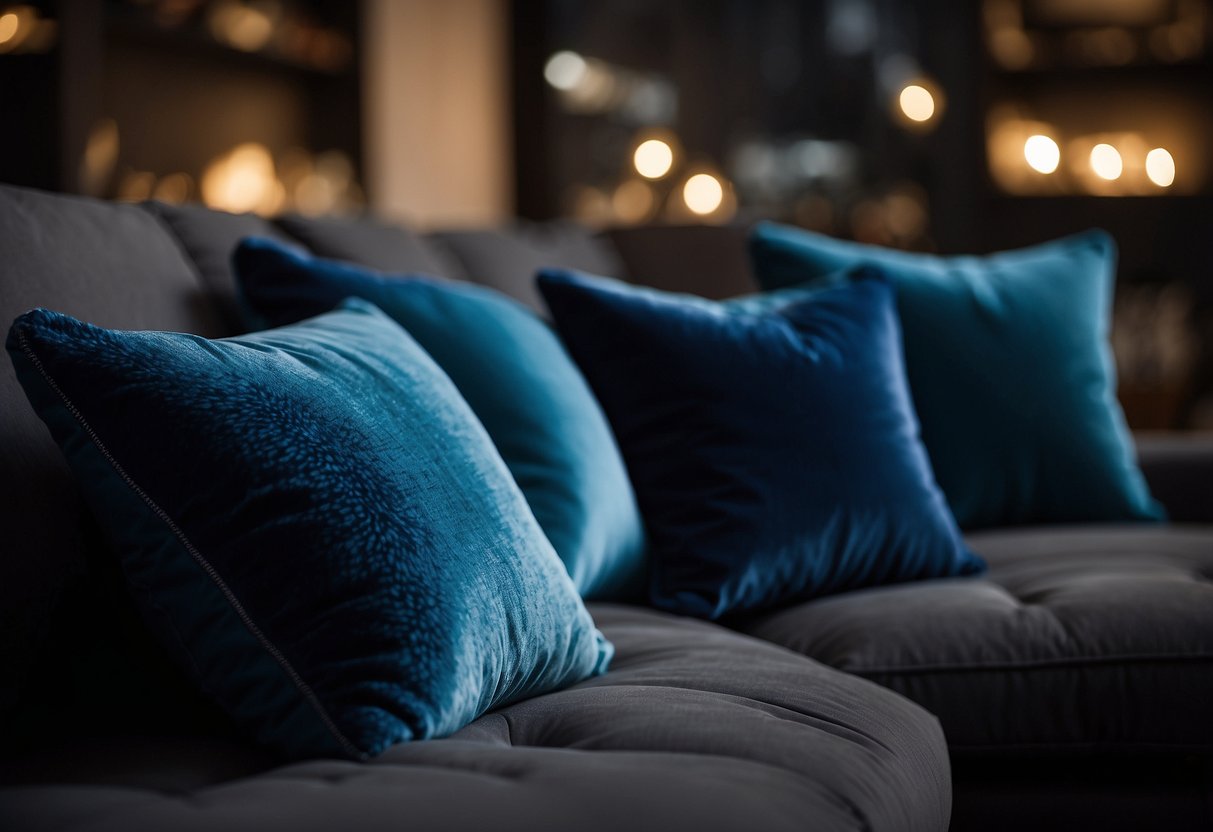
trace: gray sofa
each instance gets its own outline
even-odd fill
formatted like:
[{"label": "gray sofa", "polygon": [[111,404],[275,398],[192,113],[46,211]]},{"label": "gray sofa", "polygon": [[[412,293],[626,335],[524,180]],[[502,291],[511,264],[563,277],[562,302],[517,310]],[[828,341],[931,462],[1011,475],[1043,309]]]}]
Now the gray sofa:
[{"label": "gray sofa", "polygon": [[[1206,829],[1213,816],[1213,440],[1161,438],[1139,443],[1142,467],[1176,522],[1168,526],[1026,528],[977,532],[968,541],[992,566],[983,578],[922,582],[844,594],[716,626],[638,607],[589,604],[594,620],[618,649],[611,670],[600,678],[490,713],[447,739],[396,746],[369,764],[322,760],[287,764],[252,746],[186,684],[140,625],[56,448],[5,363],[0,368],[0,668],[0,830],[24,830],[685,829],[945,830],[1019,828]],[[365,221],[240,217],[193,207],[114,204],[0,186],[0,321],[40,305],[111,327],[182,330],[215,337],[238,332],[228,255],[238,239],[251,234],[292,239],[319,253],[394,272],[420,272],[484,283],[536,306],[531,276],[539,266],[569,266],[718,298],[751,290],[741,228],[633,229],[599,236],[562,224],[419,235],[402,228]]]}]

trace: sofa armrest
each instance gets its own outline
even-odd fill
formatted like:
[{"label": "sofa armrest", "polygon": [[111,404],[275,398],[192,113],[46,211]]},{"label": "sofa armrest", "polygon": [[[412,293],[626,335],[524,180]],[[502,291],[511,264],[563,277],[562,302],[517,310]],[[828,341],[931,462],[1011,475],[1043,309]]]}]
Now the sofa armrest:
[{"label": "sofa armrest", "polygon": [[1172,522],[1213,522],[1213,433],[1136,433],[1135,438],[1139,463],[1153,494],[1165,507]]}]

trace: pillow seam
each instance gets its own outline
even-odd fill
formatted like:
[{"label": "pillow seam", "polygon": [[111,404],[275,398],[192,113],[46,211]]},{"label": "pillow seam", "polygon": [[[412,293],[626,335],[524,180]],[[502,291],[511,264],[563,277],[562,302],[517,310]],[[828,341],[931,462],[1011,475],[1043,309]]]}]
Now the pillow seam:
[{"label": "pillow seam", "polygon": [[294,668],[282,652],[263,633],[209,561],[201,554],[167,512],[154,501],[134,480],[117,461],[73,402],[58,385],[32,347],[24,332],[18,329],[16,333],[22,351],[50,388],[63,403],[93,444],[123,481],[167,527],[219,590],[237,615],[264,650],[273,658],[316,712],[325,726],[341,747],[355,759],[365,760],[368,756],[357,748],[339,729],[312,689]]}]

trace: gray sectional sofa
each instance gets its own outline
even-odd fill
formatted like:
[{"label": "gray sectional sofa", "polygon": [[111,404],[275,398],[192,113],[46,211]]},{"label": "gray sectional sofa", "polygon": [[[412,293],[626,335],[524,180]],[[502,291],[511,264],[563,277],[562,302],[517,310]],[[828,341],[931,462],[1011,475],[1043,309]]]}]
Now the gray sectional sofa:
[{"label": "gray sectional sofa", "polygon": [[[1018,528],[974,533],[968,542],[992,567],[979,579],[929,581],[853,592],[718,625],[621,605],[589,604],[591,615],[618,652],[607,675],[490,713],[447,739],[395,746],[369,764],[322,760],[287,764],[254,747],[193,692],[141,627],[54,443],[29,406],[7,362],[0,366],[0,791],[0,830],[35,830],[494,829],[899,830],[1036,828],[1206,829],[1213,819],[1213,440],[1163,438],[1138,442],[1143,470],[1174,521],[1168,526]],[[115,204],[0,186],[0,321],[41,305],[113,328],[184,330],[216,338],[239,331],[227,255],[244,235],[276,236],[299,242],[318,253],[392,272],[417,272],[481,282],[538,307],[530,276],[540,266],[566,266],[717,298],[752,290],[741,228],[628,229],[600,236],[563,224],[423,235],[372,221],[239,217],[195,207]]]}]

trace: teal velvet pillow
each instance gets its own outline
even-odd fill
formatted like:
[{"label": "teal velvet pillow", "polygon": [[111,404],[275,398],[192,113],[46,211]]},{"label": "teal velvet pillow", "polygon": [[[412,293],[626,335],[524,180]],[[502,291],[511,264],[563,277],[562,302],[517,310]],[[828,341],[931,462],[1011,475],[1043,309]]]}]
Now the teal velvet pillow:
[{"label": "teal velvet pillow", "polygon": [[290,327],[215,342],[182,333],[108,331],[44,309],[22,314],[11,327],[7,346],[27,396],[60,445],[121,566],[149,627],[203,690],[261,742],[293,757],[337,755],[361,760],[394,743],[448,735],[491,708],[576,682],[603,670],[613,650],[597,630],[486,434],[447,377],[401,328],[370,304],[351,300],[339,310]]},{"label": "teal velvet pillow", "polygon": [[791,291],[780,295],[718,303],[560,271],[544,271],[538,283],[558,328],[598,394],[619,439],[651,536],[651,601],[663,609],[713,619],[853,589],[915,579],[973,574],[985,567],[965,546],[931,473],[906,386],[892,290],[880,275],[870,270],[856,283],[819,291]]},{"label": "teal velvet pillow", "polygon": [[406,329],[447,373],[485,427],[583,597],[598,600],[635,600],[642,591],[646,540],[634,494],[612,432],[588,385],[549,326],[520,304],[492,290],[470,284],[411,277],[386,277],[351,264],[321,259],[266,239],[245,240],[234,254],[234,265],[244,302],[260,320],[278,326],[326,311],[349,295],[372,301]]},{"label": "teal velvet pillow", "polygon": [[829,280],[841,269],[868,262],[886,271],[896,288],[910,387],[935,474],[961,527],[970,528],[1036,523],[1146,521],[1163,519],[1163,510],[1151,496],[1135,461],[1133,444],[1115,395],[1115,367],[1107,340],[1116,260],[1114,241],[1103,231],[1091,231],[1033,247],[982,257],[943,257],[894,251],[840,240],[776,224],[759,224],[750,238],[752,260],[760,283],[768,289]]}]

